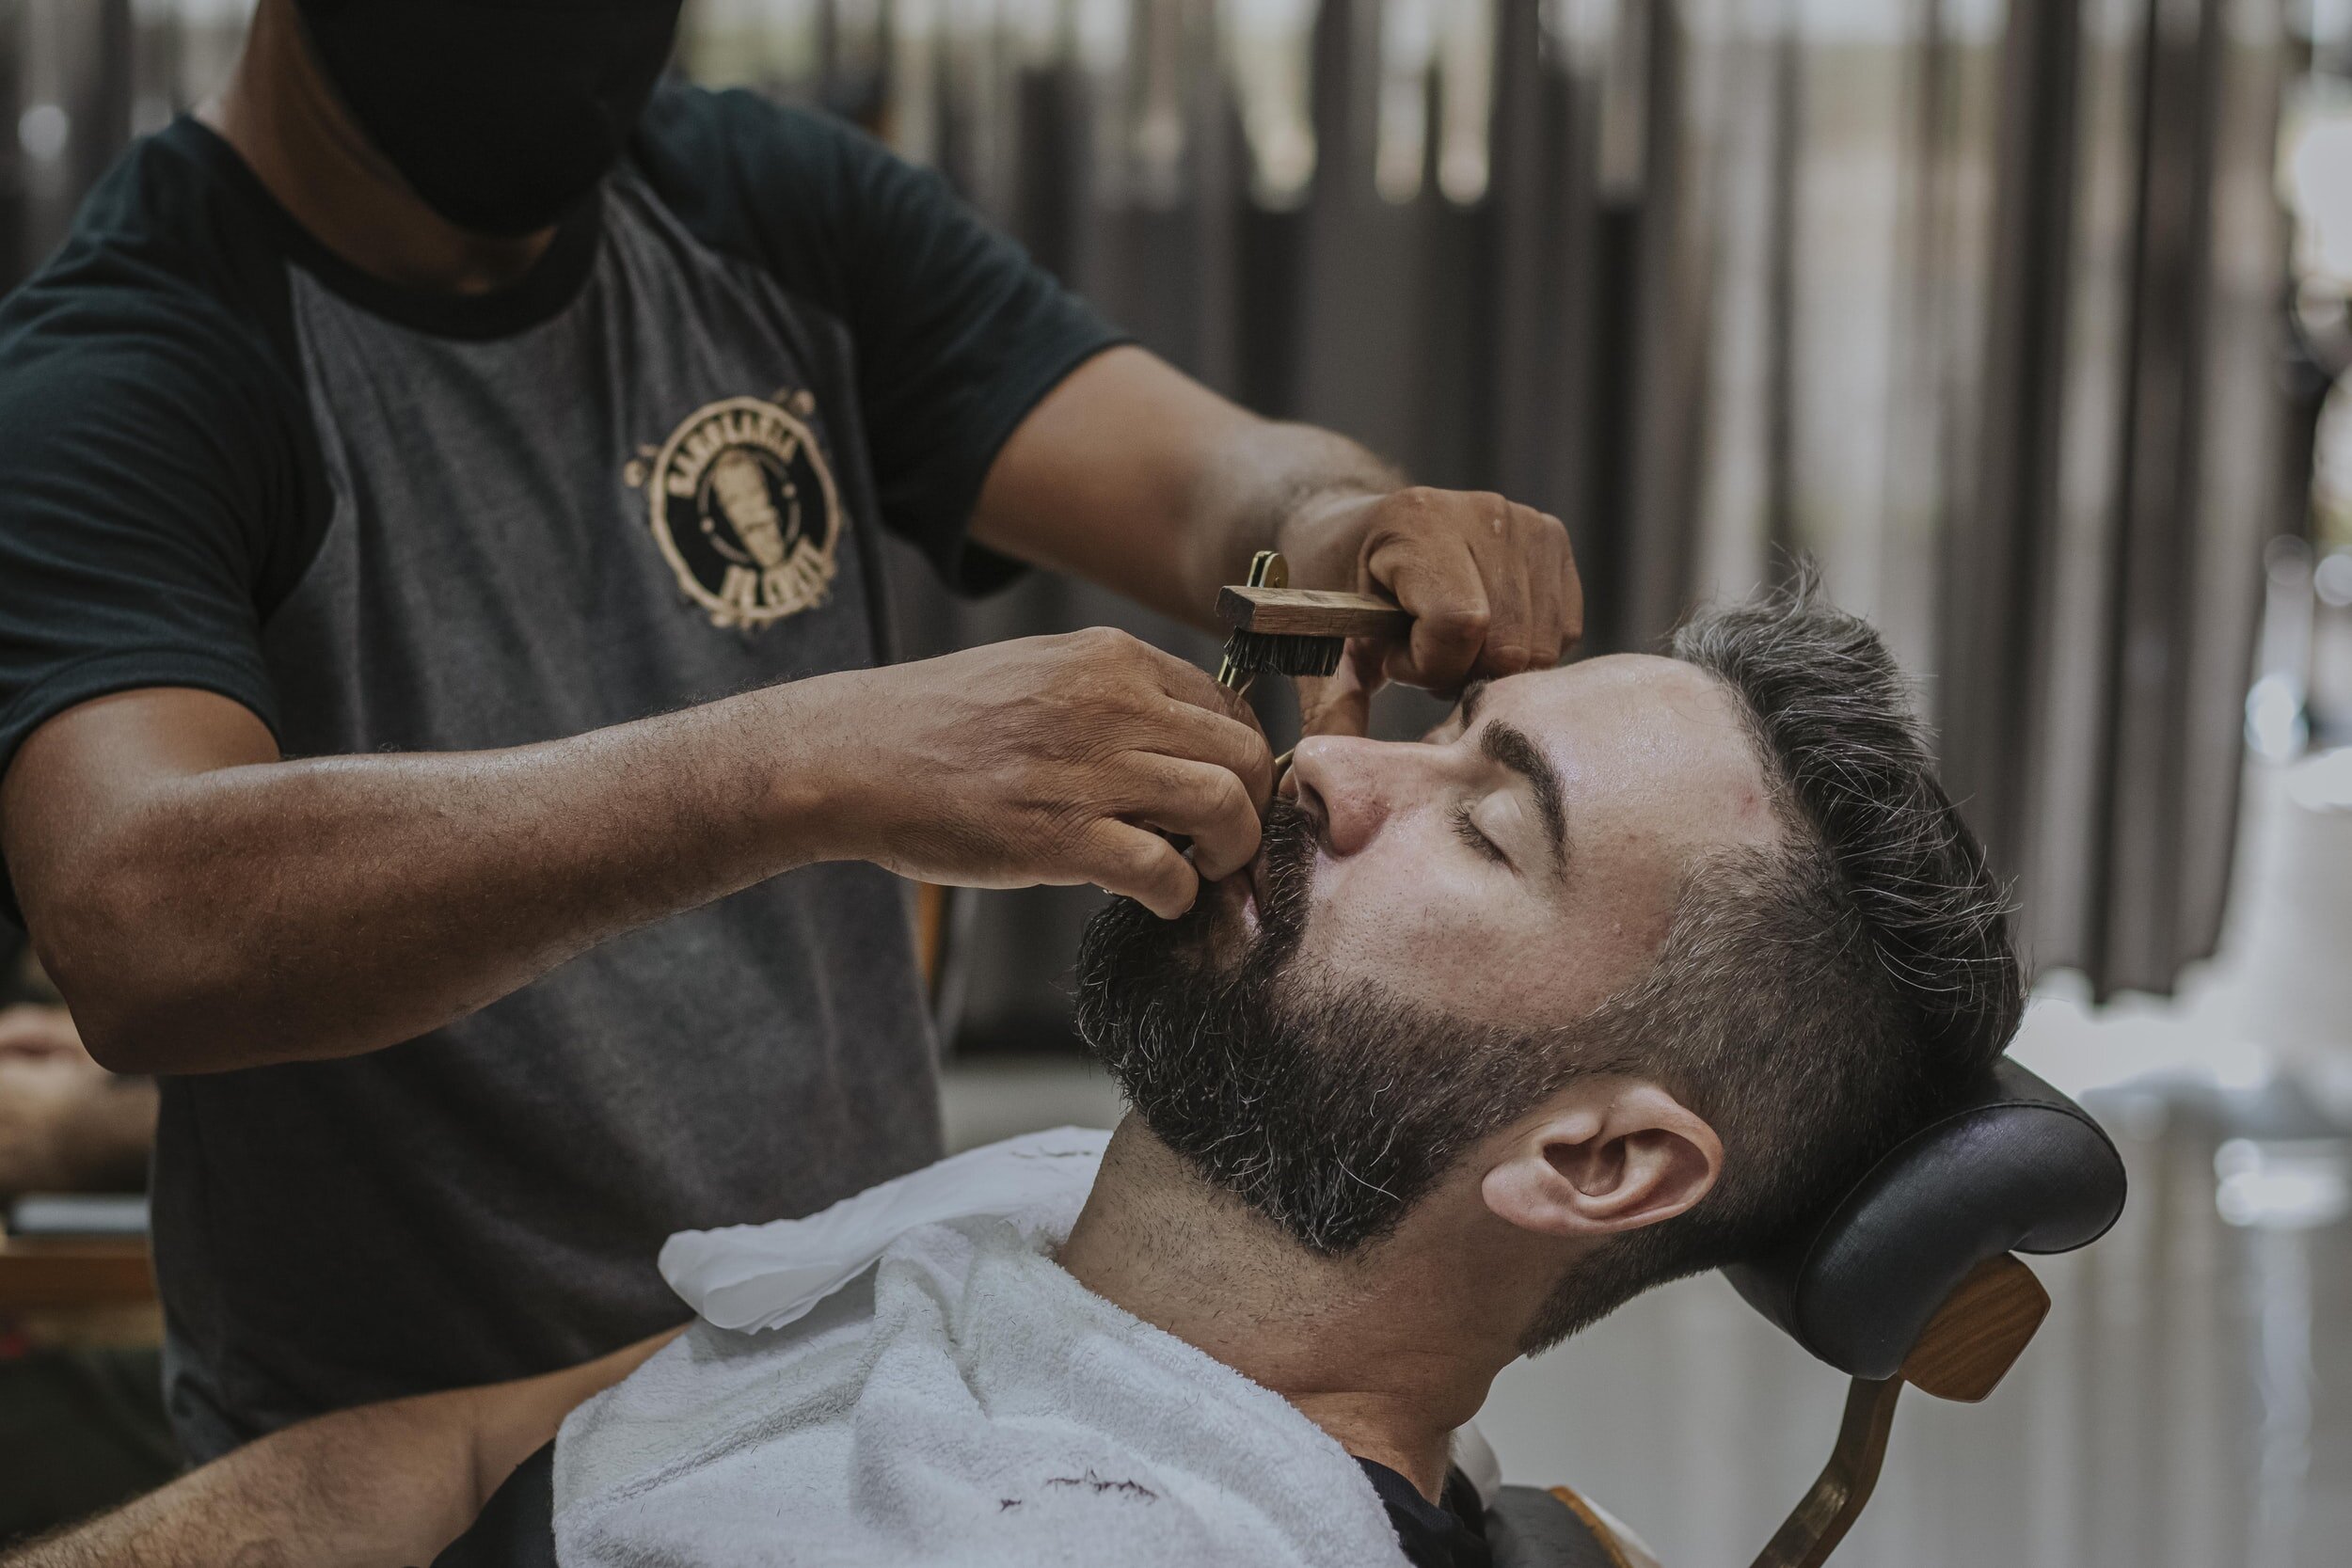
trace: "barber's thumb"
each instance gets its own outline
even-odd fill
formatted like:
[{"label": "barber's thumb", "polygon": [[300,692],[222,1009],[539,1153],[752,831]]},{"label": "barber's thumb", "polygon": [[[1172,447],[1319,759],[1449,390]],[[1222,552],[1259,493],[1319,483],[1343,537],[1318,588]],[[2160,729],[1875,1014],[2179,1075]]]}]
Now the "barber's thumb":
[{"label": "barber's thumb", "polygon": [[1369,732],[1371,701],[1385,678],[1380,672],[1386,649],[1371,640],[1351,641],[1338,671],[1329,677],[1301,677],[1295,682],[1300,710],[1301,736],[1334,735],[1363,736]]}]

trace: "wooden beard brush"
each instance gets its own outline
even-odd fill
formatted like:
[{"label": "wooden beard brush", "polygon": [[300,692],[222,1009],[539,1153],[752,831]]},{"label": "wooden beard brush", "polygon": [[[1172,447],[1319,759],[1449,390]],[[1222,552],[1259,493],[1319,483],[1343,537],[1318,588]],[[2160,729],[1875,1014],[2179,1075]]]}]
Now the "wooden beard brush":
[{"label": "wooden beard brush", "polygon": [[1284,557],[1271,550],[1255,554],[1246,585],[1223,587],[1217,601],[1217,614],[1231,628],[1216,680],[1232,690],[1247,691],[1257,673],[1267,671],[1290,676],[1329,676],[1337,672],[1348,638],[1375,635],[1403,638],[1411,625],[1408,613],[1381,598],[1352,593],[1289,589]]}]

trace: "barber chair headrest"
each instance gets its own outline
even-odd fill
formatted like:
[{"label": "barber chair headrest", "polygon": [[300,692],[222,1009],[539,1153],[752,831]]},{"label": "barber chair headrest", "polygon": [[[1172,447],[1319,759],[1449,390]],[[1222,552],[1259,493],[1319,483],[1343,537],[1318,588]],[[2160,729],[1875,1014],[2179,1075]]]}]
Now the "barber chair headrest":
[{"label": "barber chair headrest", "polygon": [[1803,1227],[1765,1257],[1724,1271],[1745,1300],[1816,1356],[1858,1379],[1880,1380],[1895,1377],[1936,1314],[1973,1274],[2011,1252],[2053,1254],[2080,1248],[2100,1237],[2119,1216],[2126,1193],[2123,1164],[2110,1138],[2081,1108],[2031,1073],[2004,1057],[1969,1093],[1894,1148],[1818,1224]]}]

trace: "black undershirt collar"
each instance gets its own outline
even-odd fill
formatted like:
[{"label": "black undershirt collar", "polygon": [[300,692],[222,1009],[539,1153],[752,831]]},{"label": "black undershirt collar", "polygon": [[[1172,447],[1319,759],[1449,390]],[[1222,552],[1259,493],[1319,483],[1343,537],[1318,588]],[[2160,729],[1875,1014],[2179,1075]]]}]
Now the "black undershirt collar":
[{"label": "black undershirt collar", "polygon": [[1403,1474],[1359,1456],[1354,1456],[1387,1511],[1406,1560],[1416,1568],[1492,1568],[1492,1552],[1485,1536],[1484,1508],[1472,1482],[1458,1469],[1450,1469],[1439,1503],[1431,1503]]}]

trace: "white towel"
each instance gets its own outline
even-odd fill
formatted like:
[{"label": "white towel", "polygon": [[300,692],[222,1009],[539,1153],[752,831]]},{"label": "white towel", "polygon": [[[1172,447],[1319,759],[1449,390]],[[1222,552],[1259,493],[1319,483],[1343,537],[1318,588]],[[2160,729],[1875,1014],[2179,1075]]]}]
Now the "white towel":
[{"label": "white towel", "polygon": [[978,1148],[873,1187],[804,1218],[673,1234],[660,1250],[657,1263],[665,1280],[702,1319],[722,1329],[771,1330],[791,1323],[874,1263],[892,1242],[920,1226],[973,1215],[1015,1215],[1039,1208],[1075,1214],[1094,1182],[1109,1133],[1063,1126]]},{"label": "white towel", "polygon": [[[555,1462],[555,1538],[562,1568],[733,1568],[781,1564],[1182,1568],[1226,1563],[1401,1568],[1404,1559],[1383,1508],[1355,1460],[1283,1399],[1089,1291],[1053,1261],[1090,1188],[1104,1136],[1063,1130],[962,1155],[803,1220],[675,1237],[662,1253],[663,1271],[706,1317],[621,1384],[576,1410],[562,1428]],[[771,1333],[742,1333],[707,1320],[788,1324]]]}]

